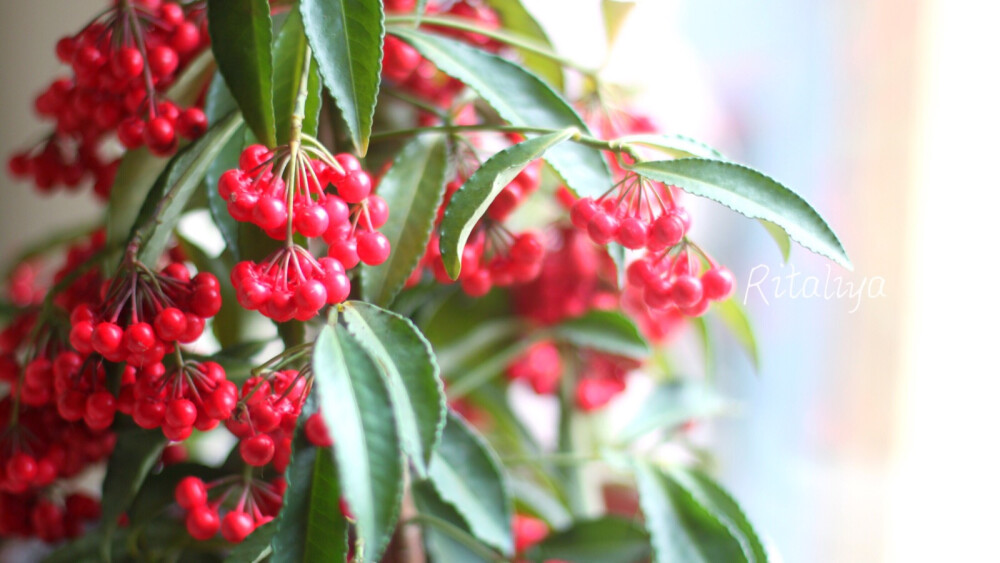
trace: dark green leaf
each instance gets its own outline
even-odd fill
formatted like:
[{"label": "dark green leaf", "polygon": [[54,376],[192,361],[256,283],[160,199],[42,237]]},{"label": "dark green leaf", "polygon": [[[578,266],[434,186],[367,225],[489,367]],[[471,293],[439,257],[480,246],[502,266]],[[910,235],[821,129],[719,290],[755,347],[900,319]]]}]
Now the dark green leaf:
[{"label": "dark green leaf", "polygon": [[768,553],[753,527],[736,501],[713,480],[702,472],[695,469],[676,468],[669,471],[668,476],[674,484],[688,492],[700,505],[704,507],[728,528],[731,534],[740,542],[747,560],[754,563],[767,563]]},{"label": "dark green leaf", "polygon": [[344,326],[325,326],[317,339],[313,355],[313,366],[318,403],[327,426],[334,441],[338,475],[341,483],[341,493],[346,499],[355,517],[357,530],[365,545],[364,562],[378,561],[394,529],[402,494],[402,459],[389,394],[379,370]]},{"label": "dark green leaf", "polygon": [[628,443],[653,430],[675,428],[691,420],[707,418],[718,415],[727,409],[728,403],[710,387],[701,381],[689,379],[659,384],[648,397],[639,411],[619,434],[618,440],[623,443]]},{"label": "dark green leaf", "polygon": [[285,494],[285,503],[277,519],[278,527],[271,543],[273,553],[271,563],[327,562],[344,561],[348,552],[347,537],[347,522],[339,507],[340,490],[331,451],[327,448],[307,447],[296,451],[287,472],[288,488]]},{"label": "dark green leaf", "polygon": [[496,456],[483,439],[457,415],[450,413],[441,441],[432,459],[428,476],[441,497],[458,511],[475,537],[507,554],[511,553],[513,546],[511,526],[512,508],[501,466]]},{"label": "dark green leaf", "polygon": [[[391,32],[409,43],[445,73],[456,78],[471,87],[505,119],[513,125],[561,129],[575,126],[582,132],[588,131],[585,123],[566,101],[541,80],[517,64],[457,41],[404,28],[393,28]],[[612,184],[610,172],[601,152],[596,149],[577,144],[567,144],[555,148],[547,154],[546,159],[578,195],[597,197],[604,193]]]},{"label": "dark green leaf", "polygon": [[620,312],[593,310],[580,317],[563,322],[554,328],[556,337],[582,348],[588,348],[628,358],[643,359],[649,355],[649,347],[636,326],[630,319]]},{"label": "dark green leaf", "polygon": [[543,561],[552,559],[570,561],[574,563],[631,563],[648,560],[651,549],[649,536],[638,523],[623,518],[612,516],[606,516],[599,518],[575,522],[571,527],[551,534],[528,551],[526,557],[534,561]]},{"label": "dark green leaf", "polygon": [[851,268],[850,260],[836,235],[820,215],[801,197],[783,185],[753,169],[732,163],[714,160],[688,158],[679,160],[640,162],[629,168],[648,178],[678,187],[692,194],[714,200],[748,217],[770,221],[785,230],[791,238],[809,250],[827,257],[847,268]]},{"label": "dark green leaf", "polygon": [[121,432],[118,436],[115,448],[108,461],[108,469],[102,485],[102,513],[100,525],[100,533],[102,540],[101,551],[106,554],[110,553],[111,539],[119,518],[130,506],[150,471],[159,459],[167,440],[159,429],[149,430],[134,428]]},{"label": "dark green leaf", "polygon": [[453,194],[447,207],[440,228],[440,249],[445,268],[452,279],[457,279],[461,269],[462,252],[473,228],[483,216],[497,195],[529,164],[573,135],[573,129],[544,135],[507,147],[490,158]]},{"label": "dark green leaf", "polygon": [[714,305],[713,310],[732,334],[750,359],[755,370],[760,372],[760,362],[759,353],[753,329],[746,311],[739,302],[734,299],[729,299]]},{"label": "dark green leaf", "polygon": [[362,294],[366,300],[384,307],[391,303],[423,256],[437,217],[437,210],[443,199],[448,166],[446,138],[439,135],[416,136],[405,146],[378,184],[377,194],[385,199],[391,212],[387,221],[380,230],[388,238],[392,250],[388,259],[381,265],[364,267],[361,274]]},{"label": "dark green leaf", "polygon": [[[230,552],[223,563],[260,563],[269,557],[272,553],[271,543],[279,523],[276,519],[257,528]],[[276,561],[273,557],[270,561]]]},{"label": "dark green leaf", "polygon": [[[488,4],[496,11],[505,30],[524,36],[554,51],[552,44],[542,27],[524,6],[520,0],[488,0]],[[527,49],[518,49],[519,54],[525,66],[544,79],[559,92],[564,88],[562,66],[556,61]]]},{"label": "dark green leaf", "polygon": [[749,561],[739,541],[730,532],[726,525],[701,504],[687,491],[679,486],[659,469],[644,463],[636,463],[636,479],[646,527],[652,539],[654,562],[659,563],[673,563],[679,561],[698,563],[729,563]]},{"label": "dark green leaf", "polygon": [[401,443],[405,452],[409,455],[419,476],[424,476],[433,451],[445,424],[446,406],[443,385],[439,377],[438,367],[431,346],[410,320],[397,314],[360,301],[351,301],[344,306],[343,317],[349,331],[372,359],[385,377]]},{"label": "dark green leaf", "polygon": [[423,481],[413,483],[411,489],[415,505],[421,517],[429,520],[422,524],[425,546],[433,563],[449,563],[453,562],[472,563],[495,561],[498,557],[487,556],[488,548],[484,545],[475,546],[479,542],[474,537],[462,518],[454,508],[442,499],[431,483]]},{"label": "dark green leaf", "polygon": [[791,249],[791,242],[788,233],[781,227],[769,221],[759,219],[758,222],[761,224],[777,245],[785,263],[789,261]]},{"label": "dark green leaf", "polygon": [[[284,145],[288,142],[291,129],[291,118],[295,110],[296,99],[299,92],[308,44],[306,40],[301,14],[294,6],[290,11],[276,38],[273,52],[274,68],[273,87],[277,142]],[[314,60],[310,63],[304,119],[302,125],[303,131],[310,135],[317,135],[322,98],[322,85],[318,67]]]},{"label": "dark green leaf", "polygon": [[302,0],[300,6],[306,34],[327,87],[331,92],[347,124],[354,146],[362,156],[367,152],[380,82],[384,20],[381,3],[369,0]]},{"label": "dark green leaf", "polygon": [[276,146],[275,123],[272,82],[272,27],[269,2],[265,0],[208,0],[208,17],[212,48],[220,71],[236,100],[248,126],[263,143],[270,147]]},{"label": "dark green leaf", "polygon": [[242,122],[239,115],[234,113],[214,126],[201,138],[176,154],[159,177],[144,203],[133,228],[133,233],[139,232],[144,240],[139,255],[139,260],[148,265],[155,264],[165,250],[171,235],[196,187],[202,185],[209,166]]}]

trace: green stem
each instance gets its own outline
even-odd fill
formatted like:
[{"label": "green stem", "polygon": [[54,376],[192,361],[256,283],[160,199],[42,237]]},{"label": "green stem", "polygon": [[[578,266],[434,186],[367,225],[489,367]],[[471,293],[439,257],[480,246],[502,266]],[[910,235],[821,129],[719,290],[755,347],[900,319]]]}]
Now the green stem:
[{"label": "green stem", "polygon": [[433,526],[444,532],[453,539],[459,542],[485,560],[498,562],[507,561],[504,557],[483,545],[469,534],[457,526],[443,519],[427,514],[419,514],[408,519],[404,524],[409,525],[417,524],[422,526],[428,524]]},{"label": "green stem", "polygon": [[478,34],[487,37],[528,52],[542,56],[581,73],[587,76],[596,78],[598,70],[584,66],[553,51],[549,47],[518,35],[490,29],[475,25],[464,19],[438,16],[433,17],[410,15],[395,15],[384,18],[387,26],[394,24],[413,24],[418,22],[422,25],[430,25],[450,28]]}]

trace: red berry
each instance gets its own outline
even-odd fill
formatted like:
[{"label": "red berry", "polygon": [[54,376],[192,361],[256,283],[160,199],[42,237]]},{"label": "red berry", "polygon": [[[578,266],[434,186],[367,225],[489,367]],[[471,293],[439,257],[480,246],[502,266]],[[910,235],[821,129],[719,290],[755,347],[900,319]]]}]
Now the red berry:
[{"label": "red berry", "polygon": [[620,225],[619,220],[614,216],[605,212],[597,212],[592,217],[587,227],[588,233],[591,239],[598,244],[606,244],[613,240],[619,229]]},{"label": "red berry", "polygon": [[320,447],[329,447],[333,445],[333,441],[329,434],[327,427],[319,412],[312,414],[306,421],[304,428],[306,438],[314,445]]},{"label": "red berry", "polygon": [[355,239],[345,239],[336,241],[329,247],[330,256],[338,260],[344,267],[348,269],[352,268],[358,264],[360,260],[358,253],[357,242]]},{"label": "red berry", "polygon": [[86,401],[85,412],[85,416],[88,420],[101,421],[110,421],[113,417],[117,409],[117,403],[113,395],[105,389],[91,394]]},{"label": "red berry", "polygon": [[343,200],[349,203],[358,203],[368,197],[371,192],[372,187],[370,175],[360,169],[349,172],[342,182],[337,185],[338,193]]},{"label": "red berry", "polygon": [[651,236],[666,247],[674,246],[680,242],[683,238],[686,230],[680,217],[675,213],[669,213],[660,216],[653,224]]},{"label": "red berry", "polygon": [[221,308],[222,302],[219,288],[203,287],[198,288],[191,296],[190,303],[191,312],[203,318],[207,318],[212,317],[218,313]]},{"label": "red berry", "polygon": [[195,404],[189,400],[181,398],[171,400],[167,405],[164,419],[167,424],[173,426],[192,426],[197,418],[198,410]]},{"label": "red berry", "polygon": [[256,144],[249,146],[242,151],[239,160],[239,168],[246,172],[255,172],[256,168],[268,160],[271,156],[271,151],[265,145]]},{"label": "red berry", "polygon": [[276,229],[285,225],[288,218],[288,211],[285,202],[279,198],[270,196],[264,196],[259,199],[253,210],[253,221],[256,225],[265,230],[269,230]]},{"label": "red berry", "polygon": [[237,395],[235,385],[230,382],[224,382],[211,393],[208,398],[205,405],[206,413],[210,416],[217,419],[228,419],[237,403]]},{"label": "red berry", "polygon": [[179,62],[177,53],[173,48],[161,45],[153,48],[148,52],[149,62],[149,67],[153,74],[159,77],[164,77],[170,75],[177,69]]},{"label": "red berry", "polygon": [[125,346],[128,351],[133,353],[140,354],[144,353],[151,349],[156,343],[156,336],[153,327],[147,323],[136,323],[129,326],[124,335]]},{"label": "red berry", "polygon": [[177,122],[177,131],[184,137],[188,139],[195,139],[200,137],[208,130],[208,121],[204,111],[199,108],[189,108],[180,113]]},{"label": "red berry", "polygon": [[692,307],[702,300],[703,294],[702,284],[699,278],[691,275],[681,275],[676,277],[672,285],[671,292],[671,296],[679,308]]},{"label": "red berry", "polygon": [[388,205],[382,197],[373,194],[368,197],[366,201],[366,205],[371,223],[371,227],[375,229],[379,228],[385,224],[388,219],[389,215]]},{"label": "red berry", "polygon": [[275,445],[273,440],[268,434],[257,434],[240,442],[239,450],[242,458],[248,465],[255,466],[262,466],[270,462],[274,455],[275,451]]},{"label": "red berry", "polygon": [[195,539],[204,541],[212,538],[218,532],[220,525],[220,520],[217,510],[207,505],[202,505],[196,507],[189,512],[186,519],[186,527],[189,534]]},{"label": "red berry", "polygon": [[105,357],[113,356],[119,350],[123,337],[123,330],[118,326],[112,323],[106,322],[102,322],[95,327],[92,334],[91,341],[92,346],[95,351]]},{"label": "red berry", "polygon": [[232,543],[239,543],[254,530],[254,523],[253,518],[247,513],[242,511],[232,510],[223,519],[221,525],[221,532],[224,538]]},{"label": "red berry", "polygon": [[300,284],[296,290],[294,298],[296,306],[301,310],[310,312],[310,317],[323,306],[327,303],[327,292],[326,288],[322,282],[318,280],[308,280]]},{"label": "red berry", "polygon": [[649,226],[638,217],[628,217],[622,221],[616,237],[617,241],[625,247],[631,249],[639,249],[645,247],[649,234]]},{"label": "red berry", "polygon": [[735,281],[731,271],[723,266],[717,266],[710,269],[703,274],[701,279],[704,297],[709,300],[717,301],[727,299],[734,289]]},{"label": "red berry", "polygon": [[528,232],[519,235],[511,248],[510,253],[510,258],[518,262],[533,263],[538,262],[544,257],[545,249],[543,244],[540,238],[537,234]]},{"label": "red berry", "polygon": [[388,257],[391,251],[389,240],[381,233],[376,231],[360,232],[357,237],[357,253],[360,260],[368,265],[378,265],[383,263]]},{"label": "red berry", "polygon": [[189,476],[182,479],[175,488],[175,499],[178,505],[189,510],[206,504],[207,500],[207,489],[203,480],[194,476]]},{"label": "red berry", "polygon": [[36,477],[38,466],[35,458],[24,452],[18,452],[9,459],[6,466],[8,478],[24,483],[29,483]]},{"label": "red berry", "polygon": [[512,524],[516,553],[522,553],[527,549],[543,540],[548,534],[549,530],[545,522],[539,519],[527,516],[515,514]]},{"label": "red berry", "polygon": [[326,210],[318,204],[314,204],[303,207],[296,211],[294,218],[294,227],[299,233],[308,238],[313,238],[321,236],[327,229],[329,225],[329,216]]},{"label": "red berry", "polygon": [[571,209],[571,220],[573,225],[582,230],[587,229],[590,221],[595,214],[599,211],[599,206],[592,198],[586,197],[576,201]]},{"label": "red berry", "polygon": [[154,325],[157,336],[161,339],[168,342],[174,341],[183,336],[187,328],[186,315],[181,310],[174,307],[169,307],[160,311],[155,318]]},{"label": "red berry", "polygon": [[143,58],[141,52],[137,49],[133,47],[124,47],[119,50],[114,59],[112,64],[114,72],[118,78],[125,79],[135,78],[142,74],[144,66]]}]

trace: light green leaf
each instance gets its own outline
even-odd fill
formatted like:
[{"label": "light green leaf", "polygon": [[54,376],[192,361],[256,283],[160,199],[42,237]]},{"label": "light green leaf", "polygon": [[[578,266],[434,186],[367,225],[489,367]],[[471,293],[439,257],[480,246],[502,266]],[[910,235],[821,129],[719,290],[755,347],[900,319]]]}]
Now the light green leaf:
[{"label": "light green leaf", "polygon": [[327,448],[306,447],[296,450],[286,473],[288,488],[284,496],[284,505],[276,520],[277,528],[269,547],[273,553],[271,563],[284,563],[344,561],[348,552],[347,537],[347,521],[339,509],[340,490],[331,451]]},{"label": "light green leaf", "polygon": [[[543,81],[515,63],[457,41],[401,27],[393,27],[390,32],[409,43],[445,73],[468,85],[498,112],[501,117],[513,125],[559,129],[576,126],[581,132],[588,132],[586,125],[565,99],[555,92]],[[546,155],[546,159],[577,195],[597,197],[604,193],[613,183],[607,164],[600,150],[578,144],[567,143],[555,148]]]},{"label": "light green leaf", "polygon": [[119,517],[127,511],[153,467],[159,459],[167,440],[159,429],[149,430],[134,428],[119,433],[115,447],[108,461],[108,469],[102,485],[101,505],[102,511],[100,524],[101,550],[105,555],[110,553],[112,536],[117,526]]},{"label": "light green leaf", "polygon": [[635,359],[645,359],[650,353],[649,347],[634,323],[621,312],[593,310],[584,315],[561,323],[554,328],[554,335],[558,338],[582,348],[588,348],[615,355]]},{"label": "light green leaf", "polygon": [[236,100],[248,126],[263,143],[270,147],[276,146],[275,122],[272,81],[273,67],[271,50],[272,44],[272,26],[269,1],[265,0],[208,0],[208,18],[212,49],[220,71]]},{"label": "light green leaf", "polygon": [[351,301],[344,306],[343,317],[349,331],[372,359],[385,378],[403,449],[410,457],[419,476],[425,475],[427,463],[444,427],[446,408],[443,385],[439,377],[438,367],[431,346],[410,320],[397,314],[360,301]]},{"label": "light green leaf", "polygon": [[673,563],[679,561],[695,563],[743,563],[749,561],[738,539],[732,535],[726,525],[701,504],[686,490],[679,486],[659,469],[646,463],[636,462],[636,479],[646,527],[651,536],[653,548],[653,561],[657,563]]},{"label": "light green leaf", "polygon": [[601,5],[606,38],[609,50],[615,43],[623,25],[628,16],[635,7],[636,3],[633,1],[609,0],[602,0]]},{"label": "light green leaf", "polygon": [[508,482],[515,500],[515,505],[518,509],[518,513],[526,512],[545,521],[551,528],[560,529],[569,527],[572,522],[572,517],[567,508],[557,496],[550,490],[532,481],[516,476],[511,476]]},{"label": "light green leaf", "polygon": [[[292,7],[274,42],[273,59],[274,59],[273,94],[277,144],[287,144],[291,130],[291,118],[295,110],[296,99],[300,89],[305,58],[308,47],[301,15],[297,7]],[[303,131],[310,135],[317,135],[322,99],[322,83],[318,66],[314,60],[310,63],[304,119],[302,123]]]},{"label": "light green leaf", "polygon": [[366,266],[362,268],[361,277],[362,294],[366,300],[384,307],[391,303],[425,253],[437,216],[437,211],[443,199],[448,169],[448,155],[446,137],[439,135],[417,136],[404,147],[378,184],[377,194],[385,199],[391,211],[387,221],[379,230],[388,238],[392,250],[388,259],[380,266]]},{"label": "light green leaf", "polygon": [[[542,46],[555,50],[544,29],[524,6],[520,0],[488,0],[488,4],[496,11],[505,30],[528,38]],[[558,62],[527,49],[517,49],[525,67],[526,67],[545,80],[558,91],[562,91],[564,87],[564,79],[562,67]]]},{"label": "light green leaf", "polygon": [[785,263],[789,261],[791,249],[791,243],[790,238],[783,228],[769,221],[759,219],[758,221],[764,228],[777,245]]},{"label": "light green leaf", "polygon": [[709,386],[698,380],[685,379],[660,384],[653,390],[637,413],[619,434],[617,439],[621,443],[628,443],[654,430],[676,428],[689,421],[717,416],[729,409],[729,403],[720,396]]},{"label": "light green leaf", "polygon": [[571,527],[551,534],[527,552],[526,557],[532,561],[563,560],[575,563],[632,563],[649,560],[651,549],[649,536],[638,523],[617,516],[605,516],[596,519],[577,521]]},{"label": "light green leaf", "polygon": [[529,164],[571,137],[574,132],[572,128],[563,131],[540,136],[508,147],[495,154],[480,167],[473,174],[450,199],[440,226],[440,249],[445,269],[452,279],[457,279],[461,269],[462,252],[473,228],[483,216],[497,195]]},{"label": "light green leaf", "polygon": [[[107,240],[109,247],[119,247],[123,249],[133,229],[144,203],[156,183],[157,179],[168,163],[167,159],[154,156],[145,148],[138,148],[129,151],[123,156],[119,164],[109,197],[107,219]],[[113,257],[115,266],[121,254]]]},{"label": "light green leaf", "polygon": [[740,345],[751,361],[755,371],[760,372],[760,361],[758,348],[752,325],[746,311],[740,303],[734,299],[729,299],[718,303],[712,308]]},{"label": "light green leaf", "polygon": [[367,152],[380,82],[383,37],[385,31],[382,3],[368,0],[302,0],[300,6],[306,34],[326,85],[332,93],[348,127],[354,146],[362,156]]},{"label": "light green leaf", "polygon": [[430,479],[441,498],[456,509],[476,538],[506,554],[510,554],[514,548],[511,527],[512,507],[501,466],[496,456],[483,439],[457,415],[450,413],[441,441],[432,459],[429,470]]},{"label": "light green leaf", "polygon": [[213,127],[200,139],[179,152],[174,156],[160,175],[146,199],[139,213],[132,231],[141,235],[142,243],[138,257],[146,265],[154,265],[165,250],[171,235],[196,188],[202,185],[208,168],[242,122],[239,114],[233,113]]},{"label": "light green leaf", "polygon": [[643,146],[653,148],[676,158],[687,158],[692,157],[719,160],[727,160],[720,151],[700,141],[679,134],[636,134],[619,138],[618,141],[627,144]]},{"label": "light green leaf", "polygon": [[820,215],[804,199],[783,185],[753,169],[733,163],[706,159],[687,158],[675,160],[639,162],[629,168],[635,172],[650,179],[676,186],[692,194],[714,200],[750,218],[767,220],[781,227],[794,240],[807,249],[827,257],[848,269],[852,267],[844,249],[836,235]]},{"label": "light green leaf", "polygon": [[401,447],[398,438],[389,394],[380,371],[344,326],[325,326],[316,341],[312,361],[319,406],[335,446],[337,472],[341,485],[341,491],[355,517],[357,532],[364,544],[363,562],[378,561],[394,530],[401,500],[403,481]]}]

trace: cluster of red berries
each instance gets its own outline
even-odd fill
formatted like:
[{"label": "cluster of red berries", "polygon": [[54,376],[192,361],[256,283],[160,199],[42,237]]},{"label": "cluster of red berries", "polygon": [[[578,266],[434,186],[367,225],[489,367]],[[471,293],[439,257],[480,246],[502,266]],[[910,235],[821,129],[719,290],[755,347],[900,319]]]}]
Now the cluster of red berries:
[{"label": "cluster of red berries", "polygon": [[39,190],[48,191],[59,184],[75,188],[89,175],[93,177],[97,194],[106,197],[113,182],[117,161],[109,162],[102,155],[102,142],[113,132],[126,149],[146,145],[154,154],[167,155],[176,150],[179,137],[198,138],[208,128],[204,111],[196,107],[183,109],[164,97],[164,93],[193,58],[209,44],[203,8],[156,0],[122,0],[77,35],[60,39],[55,51],[60,61],[70,66],[73,76],[55,80],[35,101],[35,108],[40,115],[55,122],[55,132],[38,147],[13,156],[8,166],[16,177],[32,177]]},{"label": "cluster of red berries", "polygon": [[[461,82],[438,71],[434,64],[420,55],[413,47],[393,36],[387,34],[383,48],[382,75],[395,85],[411,94],[431,102],[440,107],[448,107],[465,86]],[[433,2],[426,7],[427,15],[442,15],[469,20],[473,24],[490,29],[498,28],[500,23],[496,12],[484,3],[476,0],[462,0],[441,6]],[[480,34],[436,26],[426,26],[443,35],[448,35],[481,48],[496,51],[501,47],[499,43]],[[386,13],[413,13],[417,0],[389,0],[384,2]],[[425,114],[422,119],[434,119],[430,114]]]},{"label": "cluster of red berries", "polygon": [[80,353],[86,355],[95,352],[111,362],[123,362],[138,368],[158,364],[177,342],[188,343],[195,341],[203,332],[206,320],[218,313],[221,307],[221,297],[218,278],[204,271],[193,277],[185,264],[173,261],[158,274],[154,274],[143,267],[133,267],[123,275],[114,278],[103,286],[103,307],[96,309],[83,305],[74,308],[71,315],[72,328],[69,337],[71,345]]},{"label": "cluster of red berries", "polygon": [[559,351],[551,341],[541,341],[533,345],[513,362],[508,367],[506,373],[509,380],[514,381],[522,380],[527,382],[537,394],[552,394],[557,391],[562,373],[562,364]]},{"label": "cluster of red berries", "polygon": [[670,189],[647,181],[636,175],[629,175],[607,193],[596,200],[590,197],[580,198],[571,209],[571,219],[575,227],[585,231],[596,244],[603,245],[613,241],[629,249],[646,249],[656,252],[675,246],[681,242],[690,228],[691,220],[686,210],[674,204]]},{"label": "cluster of red berries", "polygon": [[267,376],[253,376],[243,383],[237,410],[226,422],[227,428],[240,440],[239,451],[242,458],[248,465],[258,467],[271,463],[278,472],[283,472],[289,460],[291,452],[291,440],[297,424],[297,420],[309,391],[308,379],[304,373],[296,370],[273,371]]},{"label": "cluster of red berries", "polygon": [[[196,476],[189,476],[182,479],[175,488],[174,494],[176,503],[186,511],[185,525],[188,532],[194,539],[205,541],[212,538],[221,531],[223,538],[232,543],[239,543],[258,527],[270,522],[279,512],[286,487],[284,479],[279,477],[272,480],[225,478],[208,484]],[[220,518],[220,509],[232,505],[228,512]]]},{"label": "cluster of red berries", "polygon": [[36,537],[51,544],[66,539],[80,536],[83,532],[86,523],[97,519],[100,515],[100,504],[96,499],[84,493],[77,492],[68,494],[63,497],[61,506],[52,500],[37,496],[17,495],[0,492],[0,536]]},{"label": "cluster of red berries", "polygon": [[227,380],[225,371],[219,364],[212,362],[183,361],[168,371],[161,362],[139,369],[126,369],[117,403],[118,409],[125,414],[130,415],[138,426],[147,429],[159,428],[170,441],[181,441],[190,436],[193,430],[207,431],[216,427],[219,422],[229,418],[237,402],[237,392],[235,384]]},{"label": "cluster of red berries", "polygon": [[[464,292],[473,297],[483,296],[494,287],[508,287],[529,282],[539,275],[545,254],[545,246],[539,234],[529,231],[518,234],[511,233],[498,224],[491,222],[482,222],[474,230],[463,251],[462,267],[458,279]],[[431,268],[436,280],[444,284],[453,283],[445,270],[438,243],[439,239],[434,236],[423,259],[422,264]],[[421,273],[419,268],[411,277],[411,283],[418,280]]]},{"label": "cluster of red berries", "polygon": [[711,301],[719,301],[727,299],[732,293],[735,285],[734,277],[728,269],[710,262],[710,267],[699,276],[701,261],[692,256],[687,250],[682,250],[675,255],[665,252],[659,254],[651,253],[629,265],[627,272],[627,280],[630,285],[642,290],[643,300],[648,307],[655,310],[675,308],[688,316],[699,316],[707,310]]},{"label": "cluster of red berries", "polygon": [[351,287],[350,281],[341,262],[331,257],[316,259],[305,249],[296,245],[280,249],[259,264],[249,261],[239,262],[231,273],[231,281],[236,289],[237,300],[241,306],[249,310],[255,310],[278,322],[286,322],[293,319],[308,320],[314,317],[323,306],[342,302],[348,297]]}]

